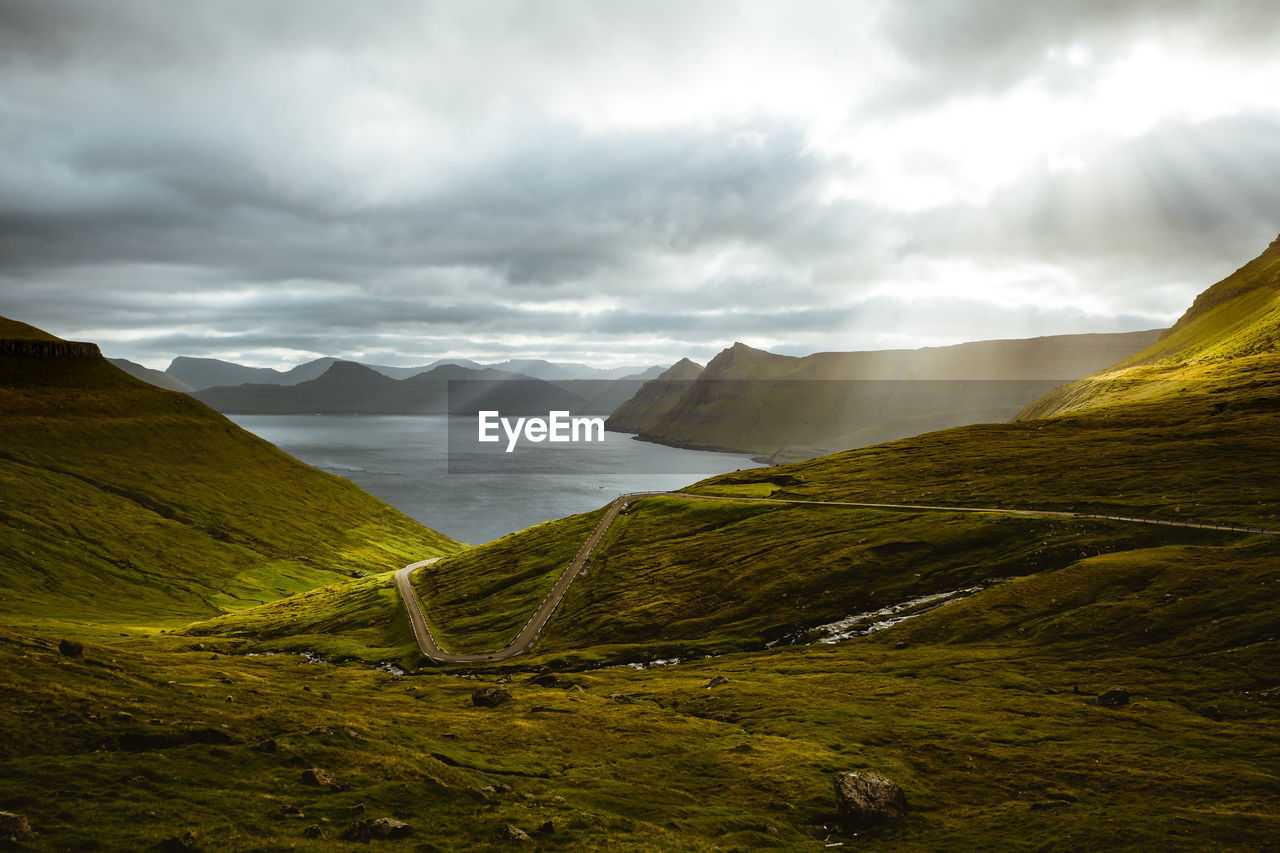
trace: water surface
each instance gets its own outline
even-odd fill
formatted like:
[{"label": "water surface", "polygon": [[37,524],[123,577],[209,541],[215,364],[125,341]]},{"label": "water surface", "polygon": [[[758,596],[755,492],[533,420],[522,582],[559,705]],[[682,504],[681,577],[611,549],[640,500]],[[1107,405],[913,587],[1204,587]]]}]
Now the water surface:
[{"label": "water surface", "polygon": [[[474,432],[474,419],[436,416],[277,415],[231,415],[234,422],[303,461],[350,480],[420,522],[460,540],[478,544],[544,521],[599,508],[623,492],[678,488],[715,474],[758,466],[746,456],[677,449],[634,440],[626,434],[606,432],[604,443],[520,445],[515,453],[505,454],[500,446],[460,447],[456,436]],[[449,449],[450,420],[455,434],[454,447]]]}]

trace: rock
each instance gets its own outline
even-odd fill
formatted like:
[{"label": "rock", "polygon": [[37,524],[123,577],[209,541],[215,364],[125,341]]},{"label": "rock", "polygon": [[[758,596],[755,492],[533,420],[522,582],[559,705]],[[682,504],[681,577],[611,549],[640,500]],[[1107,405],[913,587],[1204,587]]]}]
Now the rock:
[{"label": "rock", "polygon": [[1217,705],[1208,705],[1202,712],[1203,716],[1215,722],[1221,722],[1224,718],[1223,713]]},{"label": "rock", "polygon": [[252,749],[257,752],[264,753],[274,753],[278,751],[278,743],[272,738],[268,738],[255,745]]},{"label": "rock", "polygon": [[362,802],[351,806],[347,809],[348,813],[355,814],[363,813],[365,810],[365,806]]},{"label": "rock", "polygon": [[293,805],[289,804],[283,804],[278,807],[276,814],[278,818],[283,819],[300,818],[305,816],[300,809]]},{"label": "rock", "polygon": [[730,680],[726,677],[722,675],[718,675],[709,680],[706,687],[708,689],[729,683]]},{"label": "rock", "polygon": [[567,801],[563,796],[559,795],[554,795],[551,799],[552,802],[556,804],[565,804]]},{"label": "rock", "polygon": [[904,790],[894,782],[878,773],[869,771],[836,774],[834,781],[835,793],[840,820],[848,830],[871,826],[887,820],[904,816],[908,810]]},{"label": "rock", "polygon": [[610,695],[606,698],[614,703],[623,704],[633,704],[634,700],[625,694],[615,693]]},{"label": "rock", "polygon": [[507,794],[514,793],[514,789],[512,785],[505,783],[500,783],[494,786],[494,790],[498,793],[502,793]]},{"label": "rock", "polygon": [[388,817],[383,817],[372,821],[371,830],[373,837],[383,839],[395,839],[407,837],[413,833],[412,827],[404,822]]},{"label": "rock", "polygon": [[373,832],[371,823],[366,820],[361,820],[357,819],[349,822],[338,836],[340,840],[362,842],[367,842],[373,838]]},{"label": "rock", "polygon": [[1097,697],[1095,701],[1098,706],[1109,708],[1117,708],[1125,706],[1129,703],[1131,694],[1128,691],[1121,688],[1112,688]]},{"label": "rock", "polygon": [[517,841],[533,841],[532,837],[521,829],[511,824],[507,824],[502,831],[501,836],[504,840]]},{"label": "rock", "polygon": [[156,844],[154,848],[164,853],[190,853],[197,850],[197,833],[193,830],[189,830],[181,836],[174,836],[166,837]]},{"label": "rock", "polygon": [[306,838],[313,839],[325,839],[326,836],[322,828],[319,824],[312,824],[303,829],[303,834]]},{"label": "rock", "polygon": [[0,838],[9,839],[16,841],[24,841],[33,839],[35,835],[24,815],[0,810]]},{"label": "rock", "polygon": [[133,714],[125,711],[118,711],[115,715],[116,720],[123,722],[132,722],[134,718]]},{"label": "rock", "polygon": [[554,833],[554,825],[552,821],[545,821],[535,832],[535,834],[540,836],[549,835]]},{"label": "rock", "polygon": [[730,748],[727,752],[743,754],[756,752],[756,750],[753,746],[747,743],[743,743]]},{"label": "rock", "polygon": [[532,684],[543,687],[554,687],[558,685],[558,680],[556,676],[549,673],[534,676],[529,680]]},{"label": "rock", "polygon": [[59,651],[65,656],[76,658],[83,658],[84,652],[84,647],[82,643],[78,641],[69,639],[62,639],[59,644]]},{"label": "rock", "polygon": [[899,641],[895,643],[893,648],[899,650],[907,648],[909,644],[907,641]]},{"label": "rock", "polygon": [[512,700],[513,696],[509,690],[501,687],[492,686],[479,689],[472,693],[471,698],[474,705],[482,707],[496,707]]},{"label": "rock", "polygon": [[301,779],[304,784],[322,787],[337,788],[339,785],[335,778],[325,770],[320,768],[311,768],[302,772]]}]

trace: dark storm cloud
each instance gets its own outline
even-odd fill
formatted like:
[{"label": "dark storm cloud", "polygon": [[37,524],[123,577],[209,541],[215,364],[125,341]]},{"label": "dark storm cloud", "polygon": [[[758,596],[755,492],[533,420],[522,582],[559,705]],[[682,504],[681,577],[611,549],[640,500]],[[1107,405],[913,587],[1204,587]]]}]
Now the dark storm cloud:
[{"label": "dark storm cloud", "polygon": [[[331,3],[0,0],[0,310],[68,335],[98,335],[108,352],[162,364],[172,355],[240,354],[263,362],[351,352],[382,353],[392,364],[438,353],[667,360],[708,356],[739,337],[759,345],[820,349],[939,340],[1158,325],[1229,259],[1244,260],[1275,236],[1280,129],[1274,109],[1157,123],[1101,139],[1075,169],[1032,157],[1020,175],[976,200],[903,204],[901,187],[860,191],[898,151],[920,141],[890,124],[976,93],[996,97],[1026,81],[1083,98],[1140,39],[1164,38],[1199,55],[1269,58],[1276,44],[1276,18],[1261,1],[1014,4],[987,0],[870,5],[814,2],[797,12],[752,3],[436,2]],[[944,130],[919,157],[920,171],[963,183]],[[1131,295],[1107,313],[1081,306],[1123,279]],[[1036,278],[1047,264],[1076,283],[1053,289]],[[1062,304],[1031,306],[1018,289],[1044,289]],[[984,274],[1010,268],[1005,293],[981,285]],[[974,292],[946,291],[951,263]],[[950,294],[914,300],[916,284]]]}]

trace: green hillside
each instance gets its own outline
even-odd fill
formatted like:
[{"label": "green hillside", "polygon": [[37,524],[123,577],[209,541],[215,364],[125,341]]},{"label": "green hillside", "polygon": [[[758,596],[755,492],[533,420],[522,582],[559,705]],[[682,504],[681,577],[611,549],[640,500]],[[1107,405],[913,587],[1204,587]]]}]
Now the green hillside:
[{"label": "green hillside", "polygon": [[268,600],[361,572],[384,571],[411,560],[458,551],[459,544],[406,518],[346,481],[300,463],[187,396],[155,388],[120,371],[85,344],[81,355],[59,355],[67,343],[13,321],[5,321],[0,364],[0,487],[0,584],[4,622],[21,625],[53,613],[68,621],[175,623]]},{"label": "green hillside", "polygon": [[[14,700],[0,710],[0,809],[25,814],[44,848],[319,849],[714,851],[844,849],[883,851],[1270,850],[1280,833],[1280,537],[1097,520],[705,501],[669,496],[642,499],[612,527],[531,653],[494,666],[424,668],[399,676],[368,666],[392,658],[411,668],[420,662],[388,574],[346,580],[212,618],[203,613],[181,634],[93,638],[81,660],[58,653],[59,610],[48,600],[26,629],[0,627],[0,670]],[[1277,350],[1232,351],[1203,323],[1191,348],[1219,352],[1199,383],[1157,399],[1115,390],[1089,407],[1046,419],[959,428],[786,466],[735,472],[690,487],[701,494],[1083,510],[1280,528],[1280,456],[1272,446],[1280,421],[1272,390],[1280,372]],[[450,650],[493,650],[514,635],[595,523],[598,512],[546,523],[424,566],[413,579],[438,639]],[[907,816],[855,832],[840,828],[831,781],[837,771],[884,773],[907,792]],[[358,821],[386,815],[413,825],[409,839],[368,843],[341,840]],[[838,641],[820,626],[857,613],[880,630]],[[493,709],[473,703],[476,688],[505,688],[512,700]],[[1248,339],[1269,315],[1259,307],[1231,334]],[[337,664],[252,652],[314,650]],[[336,785],[306,785],[308,768],[324,768]],[[1124,705],[1098,703],[1112,687],[1127,692]],[[23,735],[37,720],[48,731],[38,740]],[[534,836],[521,845],[508,825]]]}]

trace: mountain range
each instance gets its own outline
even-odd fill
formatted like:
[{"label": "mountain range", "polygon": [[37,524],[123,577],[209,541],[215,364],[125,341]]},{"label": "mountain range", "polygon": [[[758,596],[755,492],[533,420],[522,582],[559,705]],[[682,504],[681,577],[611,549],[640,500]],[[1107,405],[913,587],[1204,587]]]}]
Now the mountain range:
[{"label": "mountain range", "polygon": [[797,460],[962,425],[1008,420],[1033,400],[1067,380],[1078,378],[1143,349],[1161,336],[1160,330],[1134,333],[1054,336],[1031,339],[987,341],[913,350],[820,353],[801,358],[777,355],[737,343],[720,353],[704,369],[686,359],[653,380],[608,419],[608,429],[638,434],[639,439],[681,447],[761,454],[761,462]]},{"label": "mountain range", "polygon": [[[164,372],[197,391],[218,386],[237,386],[245,383],[290,386],[319,378],[341,359],[326,357],[313,360],[284,371],[268,368],[256,368],[211,358],[184,357],[176,357]],[[509,360],[499,363],[483,364],[467,359],[440,359],[423,366],[411,367],[397,367],[381,365],[362,365],[385,376],[395,379],[406,379],[448,364],[477,370],[490,369],[545,380],[576,380],[651,379],[662,372],[662,366],[641,367],[597,368],[586,364],[529,359]]]}]

